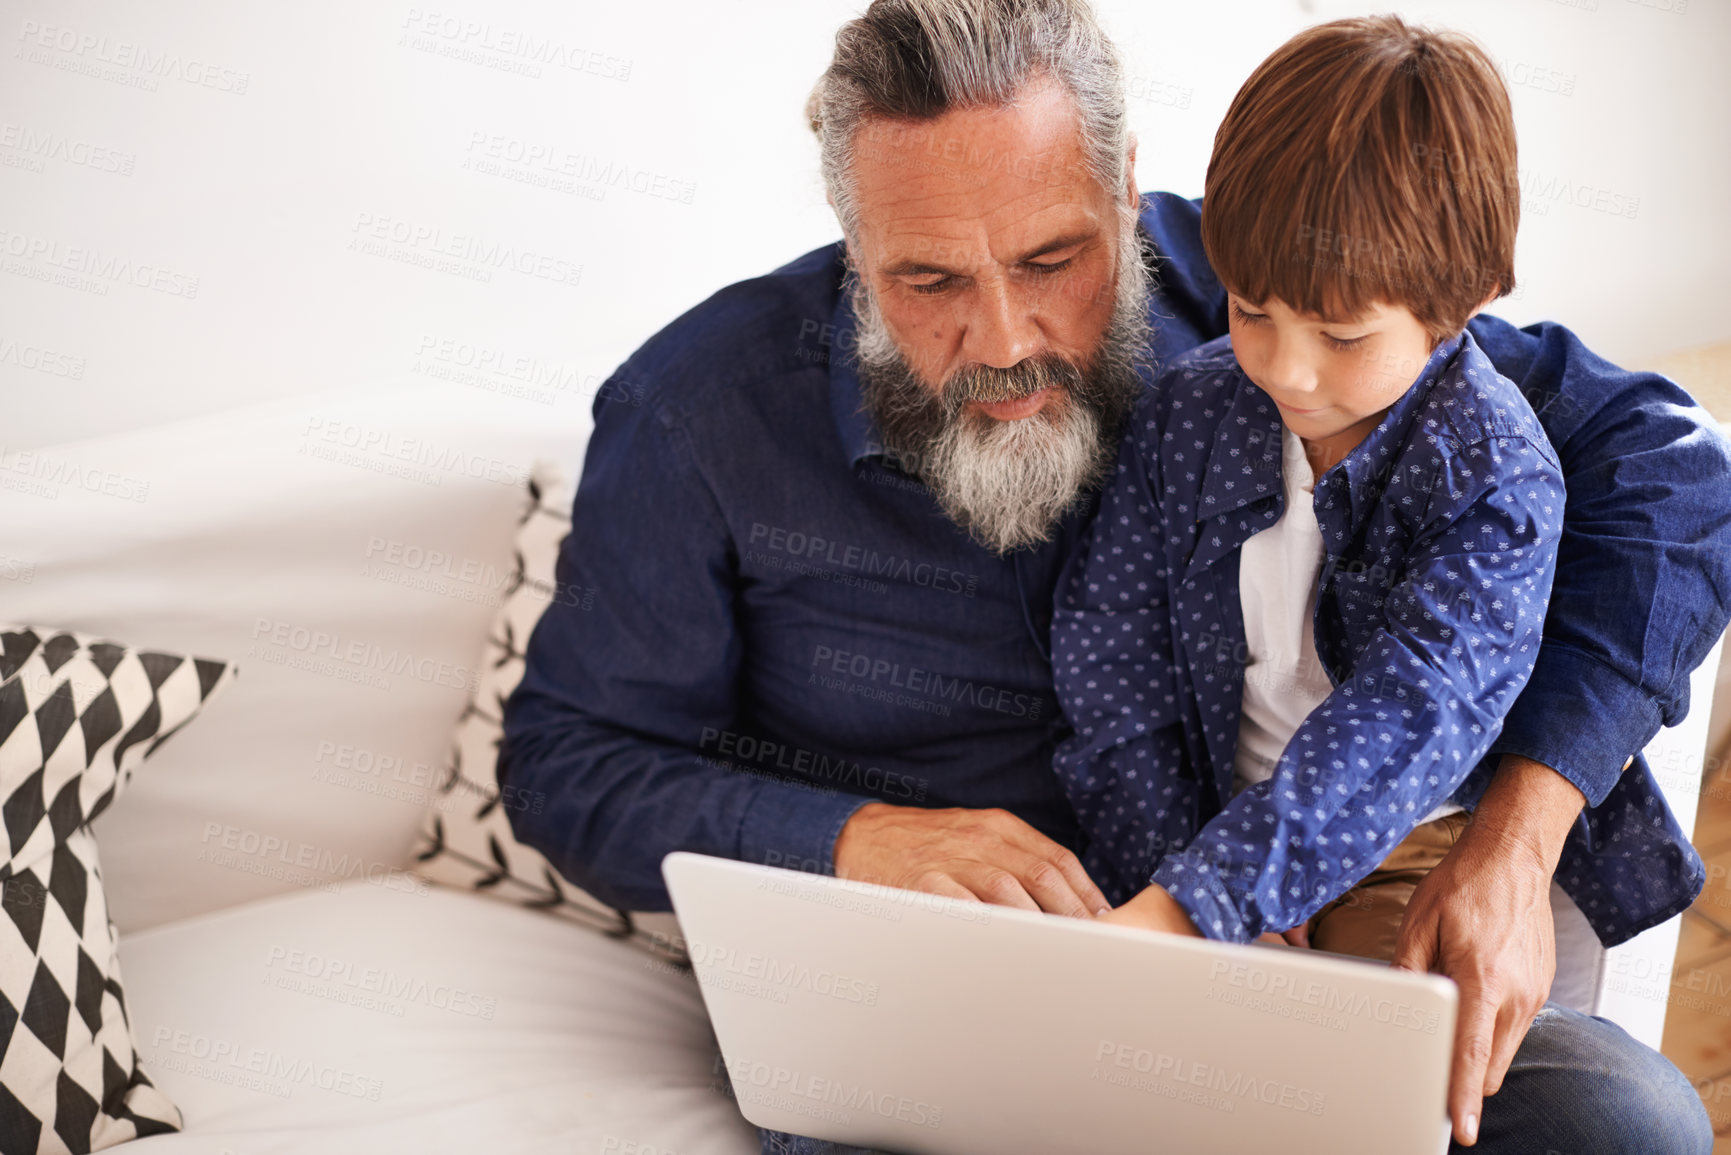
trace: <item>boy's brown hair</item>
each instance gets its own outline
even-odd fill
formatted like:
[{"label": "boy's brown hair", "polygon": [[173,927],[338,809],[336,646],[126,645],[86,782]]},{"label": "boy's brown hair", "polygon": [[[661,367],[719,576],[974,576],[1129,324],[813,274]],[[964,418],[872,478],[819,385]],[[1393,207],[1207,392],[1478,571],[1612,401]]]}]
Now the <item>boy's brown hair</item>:
[{"label": "boy's brown hair", "polygon": [[1511,292],[1519,206],[1516,141],[1508,94],[1495,65],[1477,44],[1462,34],[1416,28],[1391,15],[1331,21],[1300,32],[1266,59],[1239,90],[1217,133],[1206,180],[1201,229],[1207,255],[1224,286],[1255,305],[1275,298],[1294,309],[1332,319],[1352,317],[1377,300],[1405,307],[1427,328],[1434,344],[1460,331],[1481,301]]}]

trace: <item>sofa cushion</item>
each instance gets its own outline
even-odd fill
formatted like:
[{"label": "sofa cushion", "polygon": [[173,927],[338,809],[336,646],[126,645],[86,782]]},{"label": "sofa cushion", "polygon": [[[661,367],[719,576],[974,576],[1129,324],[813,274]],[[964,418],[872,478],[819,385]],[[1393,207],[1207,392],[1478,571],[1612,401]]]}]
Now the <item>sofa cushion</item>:
[{"label": "sofa cushion", "polygon": [[685,957],[676,922],[667,912],[624,912],[612,908],[560,876],[542,855],[516,840],[507,817],[512,809],[538,809],[544,802],[538,796],[498,786],[497,770],[504,704],[524,672],[523,652],[532,631],[552,599],[585,598],[590,591],[561,588],[554,574],[561,545],[570,532],[575,485],[571,475],[555,463],[539,460],[530,471],[516,534],[513,569],[505,585],[506,593],[477,663],[480,684],[457,726],[450,757],[441,776],[438,797],[427,811],[415,868],[434,882],[470,889],[550,913],[637,944],[678,961]]},{"label": "sofa cushion", "polygon": [[145,1075],[129,1028],[120,971],[90,820],[108,807],[142,760],[193,717],[234,672],[226,663],[127,648],[80,634],[20,626],[0,626],[0,905],[6,917],[0,919],[0,1149],[8,1153],[88,1151],[175,1129],[181,1121],[174,1105]]},{"label": "sofa cushion", "polygon": [[[215,713],[175,739],[97,824],[113,917],[122,934],[275,894],[406,867],[458,715],[471,696],[471,664],[504,592],[515,511],[530,462],[541,455],[581,463],[584,428],[579,419],[418,376],[277,401],[35,452],[32,459],[58,476],[136,479],[132,500],[68,483],[46,496],[0,486],[0,610],[7,619],[49,622],[154,648],[238,660],[247,668]],[[212,859],[225,842],[258,850]]]},{"label": "sofa cushion", "polygon": [[127,1150],[142,1155],[233,1152],[279,1155],[378,1155],[383,1152],[657,1152],[684,1155],[748,1155],[759,1141],[730,1098],[696,982],[687,971],[567,921],[445,887],[374,886],[358,882],[271,899],[123,937],[120,950],[132,985],[134,1022],[147,1062],[185,1113],[186,1133],[149,1139]]}]

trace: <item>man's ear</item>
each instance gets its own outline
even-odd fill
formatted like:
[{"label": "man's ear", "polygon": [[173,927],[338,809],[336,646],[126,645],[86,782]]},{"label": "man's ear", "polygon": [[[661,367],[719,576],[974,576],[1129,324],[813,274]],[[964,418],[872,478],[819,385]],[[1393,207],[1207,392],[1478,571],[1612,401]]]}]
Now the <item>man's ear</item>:
[{"label": "man's ear", "polygon": [[[844,230],[842,238],[842,252],[844,267],[851,270],[853,266],[853,260],[852,245]],[[834,196],[826,191],[826,202],[834,214],[835,208]],[[839,213],[837,215],[838,225],[840,222]]]},{"label": "man's ear", "polygon": [[1134,133],[1129,133],[1127,139],[1127,146],[1125,168],[1126,200],[1131,207],[1139,207],[1140,197],[1135,176],[1135,164],[1137,139]]}]

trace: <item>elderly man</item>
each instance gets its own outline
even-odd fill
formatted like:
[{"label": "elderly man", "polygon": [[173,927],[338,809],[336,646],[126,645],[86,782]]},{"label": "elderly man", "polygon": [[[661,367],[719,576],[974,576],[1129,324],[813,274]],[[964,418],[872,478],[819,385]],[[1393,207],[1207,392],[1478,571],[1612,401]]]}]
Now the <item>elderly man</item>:
[{"label": "elderly man", "polygon": [[[513,812],[516,832],[576,883],[623,908],[667,909],[658,863],[678,848],[1087,918],[1108,906],[1079,864],[1076,822],[1050,766],[1066,727],[1053,695],[1047,635],[1056,581],[1085,534],[1092,501],[1147,369],[1226,331],[1225,298],[1201,251],[1196,203],[1136,192],[1119,63],[1082,0],[879,0],[846,27],[808,108],[844,241],[720,293],[668,326],[622,366],[606,396],[642,396],[641,406],[601,401],[558,577],[598,591],[593,610],[553,604],[530,640],[526,675],[507,712],[502,776],[548,799],[539,813]],[[1565,465],[1569,498],[1561,560],[1539,666],[1497,742],[1470,828],[1411,903],[1396,962],[1454,977],[1463,995],[1450,1102],[1457,1144],[1491,1151],[1705,1151],[1711,1140],[1700,1103],[1674,1067],[1609,1024],[1544,1004],[1554,967],[1549,885],[1555,874],[1609,944],[1678,913],[1701,887],[1702,865],[1662,802],[1638,750],[1687,708],[1687,678],[1731,613],[1731,455],[1697,407],[1669,381],[1608,366],[1562,328],[1477,318],[1471,331],[1502,373],[1523,386]],[[766,1150],[823,1150],[827,1146],[766,1133]]]}]

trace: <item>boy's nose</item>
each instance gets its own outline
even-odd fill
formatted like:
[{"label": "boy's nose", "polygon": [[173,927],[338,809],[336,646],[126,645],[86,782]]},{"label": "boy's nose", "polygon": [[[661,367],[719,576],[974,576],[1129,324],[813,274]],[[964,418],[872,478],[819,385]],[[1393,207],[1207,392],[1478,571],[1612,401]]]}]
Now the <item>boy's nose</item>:
[{"label": "boy's nose", "polygon": [[1281,395],[1281,399],[1309,397],[1316,392],[1318,383],[1314,366],[1289,350],[1277,350],[1263,366],[1263,379],[1269,388]]}]

